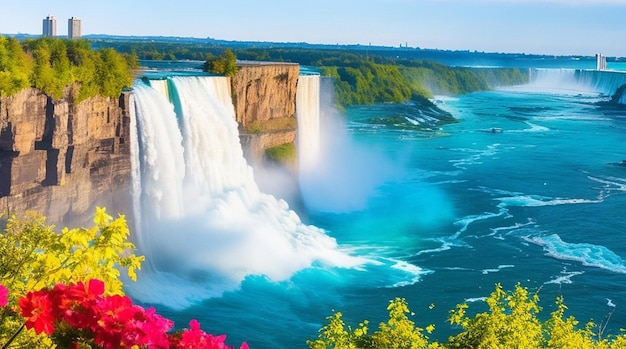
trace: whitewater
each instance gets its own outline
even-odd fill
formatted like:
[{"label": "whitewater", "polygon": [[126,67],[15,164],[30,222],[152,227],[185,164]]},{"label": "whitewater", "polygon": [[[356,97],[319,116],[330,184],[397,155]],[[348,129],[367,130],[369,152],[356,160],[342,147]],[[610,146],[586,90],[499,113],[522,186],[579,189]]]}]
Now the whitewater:
[{"label": "whitewater", "polygon": [[[355,326],[365,318],[374,324],[385,320],[387,302],[395,297],[406,297],[419,327],[436,323],[433,338],[444,339],[456,331],[445,323],[449,310],[462,301],[484,311],[483,300],[498,282],[510,290],[517,282],[539,292],[547,315],[557,296],[562,296],[577,320],[602,322],[611,313],[607,331],[615,333],[626,324],[626,219],[622,218],[626,202],[626,147],[626,109],[607,102],[622,76],[588,73],[573,69],[536,69],[529,84],[437,100],[437,104],[457,117],[460,122],[428,130],[416,130],[409,106],[387,105],[355,107],[339,114],[319,93],[325,89],[319,77],[304,77],[298,88],[298,146],[302,153],[300,182],[303,206],[297,214],[283,198],[260,190],[254,179],[255,172],[243,157],[224,77],[175,77],[136,83],[133,94],[134,115],[133,168],[137,245],[148,261],[136,284],[126,286],[131,297],[154,307],[183,326],[194,317],[213,333],[226,333],[231,343],[246,341],[254,348],[306,348],[305,340],[313,338],[333,310],[341,310],[347,323]],[[372,123],[372,119],[407,117],[406,127]]]}]

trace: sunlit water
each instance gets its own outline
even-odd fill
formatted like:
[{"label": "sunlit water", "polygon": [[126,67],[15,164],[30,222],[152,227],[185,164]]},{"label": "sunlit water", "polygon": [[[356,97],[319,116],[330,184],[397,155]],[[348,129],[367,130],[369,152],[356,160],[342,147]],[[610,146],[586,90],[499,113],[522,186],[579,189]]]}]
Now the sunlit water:
[{"label": "sunlit water", "polygon": [[[368,318],[372,326],[385,319],[387,301],[399,296],[408,300],[418,326],[437,325],[432,337],[444,340],[457,330],[444,323],[449,311],[458,303],[471,302],[472,309],[485,309],[480,299],[487,296],[499,281],[508,290],[518,283],[540,292],[545,314],[550,312],[556,296],[563,295],[570,313],[580,320],[601,322],[611,313],[607,331],[613,333],[626,326],[626,222],[626,167],[618,164],[626,158],[626,111],[599,103],[607,98],[576,86],[538,84],[443,99],[438,104],[458,118],[460,122],[427,132],[370,121],[411,113],[411,107],[391,105],[351,108],[338,122],[328,111],[322,109],[320,161],[302,181],[306,223],[321,229],[337,243],[326,244],[326,256],[350,254],[363,263],[315,263],[316,256],[304,258],[311,262],[308,267],[271,266],[270,271],[278,269],[299,270],[289,277],[247,276],[237,288],[230,285],[220,297],[208,292],[205,300],[195,292],[191,302],[168,308],[166,299],[156,299],[157,309],[183,327],[194,317],[210,332],[227,334],[231,346],[246,340],[253,348],[305,348],[305,340],[314,338],[332,309],[342,311],[346,321],[353,326]],[[247,264],[251,258],[233,254],[230,265]],[[206,257],[205,265],[220,272],[221,264]],[[279,248],[252,239],[252,244],[268,249]],[[182,282],[176,294],[184,294],[186,285]],[[194,234],[183,241],[194,246]],[[146,305],[156,300],[145,297]],[[159,287],[157,282],[147,292]],[[177,289],[173,283],[166,290]]]}]

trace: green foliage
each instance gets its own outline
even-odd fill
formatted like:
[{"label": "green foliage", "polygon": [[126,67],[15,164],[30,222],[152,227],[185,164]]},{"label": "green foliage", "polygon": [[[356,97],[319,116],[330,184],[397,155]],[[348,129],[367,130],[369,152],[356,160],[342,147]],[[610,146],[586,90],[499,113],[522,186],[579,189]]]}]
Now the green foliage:
[{"label": "green foliage", "polygon": [[[488,311],[470,315],[468,305],[464,303],[458,305],[450,312],[449,323],[460,328],[459,333],[450,337],[446,343],[430,342],[423,329],[416,327],[406,314],[412,314],[405,299],[399,298],[392,300],[387,308],[389,315],[388,322],[379,324],[379,329],[370,335],[367,326],[368,322],[363,320],[354,331],[344,323],[340,311],[326,318],[328,323],[320,329],[317,339],[306,341],[310,349],[359,349],[450,348],[499,349],[517,348],[522,349],[567,349],[571,348],[590,349],[611,349],[626,348],[626,334],[615,335],[602,338],[601,328],[589,321],[583,328],[578,328],[578,321],[572,316],[564,318],[566,307],[561,297],[557,298],[555,310],[546,321],[541,321],[538,317],[541,311],[538,295],[529,293],[528,289],[518,284],[512,292],[506,292],[499,283],[486,301]],[[434,326],[429,324],[426,328],[426,333],[432,333]]]},{"label": "green foliage", "polygon": [[20,44],[16,39],[0,36],[0,96],[5,95],[10,95],[30,86],[29,73],[33,68],[33,59],[24,52]]},{"label": "green foliage", "polygon": [[360,323],[358,327],[354,330],[349,327],[347,328],[342,318],[342,314],[339,312],[335,312],[334,314],[326,318],[328,324],[322,327],[319,331],[318,339],[314,340],[308,340],[307,343],[311,349],[347,349],[370,348],[371,338],[367,338],[367,321]]},{"label": "green foliage", "polygon": [[541,323],[536,316],[540,310],[538,303],[539,299],[537,294],[529,296],[527,289],[523,288],[518,284],[513,292],[508,295],[499,283],[494,291],[486,301],[490,311],[477,314],[471,319],[466,314],[467,304],[458,305],[456,310],[451,312],[449,323],[460,326],[465,330],[450,339],[450,347],[455,348],[491,348],[495,349],[502,348],[537,348],[542,347],[544,338]]},{"label": "green foliage", "polygon": [[[205,61],[205,70],[223,74],[228,71],[218,55],[224,55],[226,48],[240,59],[247,60],[286,62],[295,62],[300,64],[319,68],[324,76],[334,77],[335,96],[340,107],[364,104],[398,102],[405,102],[409,100],[427,100],[435,94],[452,95],[487,90],[498,86],[520,84],[528,82],[528,73],[516,68],[475,68],[451,67],[429,61],[409,58],[400,58],[396,50],[369,50],[364,47],[352,49],[338,49],[330,48],[318,49],[287,47],[269,47],[259,48],[239,46],[235,43],[199,42],[184,42],[176,43],[156,40],[149,42],[114,40],[97,42],[100,47],[112,47],[121,52],[135,53],[140,59],[184,59]],[[434,105],[428,107],[437,109]],[[212,66],[217,61],[216,67]]]},{"label": "green foliage", "polygon": [[[338,103],[344,106],[373,104],[374,103],[394,103],[405,102],[410,99],[423,101],[432,98],[433,94],[453,95],[486,90],[501,85],[521,84],[527,81],[527,76],[518,69],[511,68],[491,69],[484,69],[449,67],[434,62],[410,60],[397,63],[389,61],[378,63],[368,59],[350,56],[344,61],[334,59],[320,62],[323,75],[335,78],[335,96]],[[341,65],[333,66],[327,66],[328,62]]]},{"label": "green foliage", "polygon": [[250,123],[245,126],[245,131],[249,133],[256,134],[263,133],[289,130],[290,131],[295,131],[297,128],[297,122],[296,118],[292,117],[282,117],[280,118],[272,118],[268,120],[257,120]]},{"label": "green foliage", "polygon": [[[341,313],[337,312],[326,318],[328,324],[322,327],[316,340],[307,340],[310,349],[355,349],[359,348],[380,349],[405,349],[440,348],[438,343],[429,344],[423,329],[415,327],[415,323],[408,318],[407,314],[411,314],[405,299],[401,298],[392,300],[387,308],[389,315],[388,321],[379,324],[379,330],[369,335],[367,325],[370,323],[366,320],[360,323],[357,328],[353,330],[343,322]],[[432,331],[433,326],[427,328]]]},{"label": "green foliage", "polygon": [[423,333],[423,329],[415,327],[415,323],[409,319],[407,315],[410,311],[406,300],[402,298],[395,298],[389,305],[387,309],[389,313],[389,319],[387,323],[380,323],[379,330],[372,335],[373,348],[404,349],[412,349],[427,348],[428,344],[428,338]]},{"label": "green foliage", "polygon": [[294,143],[292,142],[269,148],[265,150],[265,156],[267,160],[282,163],[295,163],[296,157],[296,149]]},{"label": "green foliage", "polygon": [[326,66],[322,67],[323,74],[335,78],[335,96],[337,103],[344,106],[359,105],[363,105],[388,102],[399,103],[408,101],[411,97],[414,91],[400,72],[397,66],[379,64],[367,61],[363,61],[358,66]]},{"label": "green foliage", "polygon": [[126,268],[129,278],[136,279],[135,270],[139,268],[144,258],[134,255],[135,246],[127,240],[129,232],[125,219],[121,216],[114,220],[107,214],[105,209],[98,208],[94,219],[95,225],[90,228],[63,229],[60,234],[55,233],[52,226],[46,226],[44,217],[31,212],[22,218],[13,216],[8,219],[4,231],[0,236],[0,282],[11,290],[14,297],[22,296],[27,292],[53,286],[59,283],[67,283],[87,280],[94,278],[104,281],[107,286],[107,291],[113,294],[121,294],[123,283],[119,280],[120,272],[118,268]]},{"label": "green foliage", "polygon": [[96,78],[100,83],[100,94],[104,96],[113,97],[118,97],[124,86],[130,86],[132,83],[132,74],[125,58],[115,52],[114,49],[106,48],[98,51],[99,55],[99,59],[96,66]]},{"label": "green foliage", "polygon": [[238,68],[236,64],[237,59],[233,51],[229,49],[226,49],[223,54],[217,57],[209,57],[205,63],[204,70],[210,72],[217,74],[221,74],[227,76],[234,76],[237,72]]},{"label": "green foliage", "polygon": [[[12,216],[7,220],[4,230],[0,235],[0,283],[9,289],[9,306],[0,310],[0,343],[5,343],[23,324],[23,320],[16,311],[17,300],[28,292],[48,288],[60,283],[66,284],[96,278],[105,282],[107,294],[122,294],[122,283],[119,279],[121,269],[125,269],[128,276],[133,281],[136,277],[135,270],[139,269],[144,257],[134,255],[135,246],[127,241],[129,232],[125,219],[121,216],[114,220],[106,212],[104,208],[98,208],[94,220],[95,225],[90,228],[63,229],[60,234],[54,232],[53,227],[46,225],[44,217],[36,213],[28,213],[23,217]],[[50,339],[43,336],[35,336],[29,331],[30,335],[23,335],[18,338],[23,348],[51,348]]]},{"label": "green foliage", "polygon": [[89,42],[85,40],[67,40],[51,38],[31,39],[26,41],[21,45],[14,39],[0,36],[0,95],[10,95],[30,86],[37,88],[55,98],[62,98],[67,87],[72,87],[71,95],[77,103],[92,96],[101,95],[111,97],[118,97],[124,87],[132,84],[132,71],[137,65],[137,56],[132,54],[126,55],[121,55],[109,48],[96,51],[92,50]]}]

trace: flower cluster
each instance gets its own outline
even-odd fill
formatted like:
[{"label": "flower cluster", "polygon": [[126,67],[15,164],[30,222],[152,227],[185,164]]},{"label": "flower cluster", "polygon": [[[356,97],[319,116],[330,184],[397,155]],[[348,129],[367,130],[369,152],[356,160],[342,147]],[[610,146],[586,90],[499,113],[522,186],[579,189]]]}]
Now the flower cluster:
[{"label": "flower cluster", "polygon": [[[226,336],[214,336],[201,331],[199,322],[193,319],[190,323],[190,328],[178,333],[168,334],[173,326],[173,322],[157,314],[153,308],[146,309],[134,304],[129,297],[120,295],[104,296],[105,287],[103,281],[92,279],[86,283],[80,282],[68,285],[58,284],[53,288],[30,292],[19,300],[19,305],[27,329],[33,329],[37,334],[57,335],[71,333],[70,343],[72,347],[77,347],[81,344],[92,344],[99,348],[176,348],[226,349],[230,348],[224,342]],[[6,306],[8,290],[0,284],[0,306]],[[240,349],[248,349],[247,343],[243,343]]]},{"label": "flower cluster", "polygon": [[8,298],[9,290],[1,284],[0,285],[0,307],[3,307],[7,305],[8,303]]}]

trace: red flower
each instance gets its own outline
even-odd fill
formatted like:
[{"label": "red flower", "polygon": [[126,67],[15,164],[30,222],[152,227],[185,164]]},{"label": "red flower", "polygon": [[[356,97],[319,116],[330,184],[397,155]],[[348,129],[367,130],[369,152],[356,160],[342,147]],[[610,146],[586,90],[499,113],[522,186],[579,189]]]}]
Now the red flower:
[{"label": "red flower", "polygon": [[[190,329],[170,336],[166,333],[173,327],[173,322],[157,314],[154,308],[145,309],[132,303],[129,297],[120,295],[104,296],[104,282],[97,280],[90,280],[87,284],[80,282],[68,285],[58,284],[53,289],[30,292],[19,300],[22,316],[26,317],[26,328],[35,330],[38,334],[43,333],[50,335],[55,331],[55,324],[64,324],[79,330],[87,330],[82,333],[89,336],[98,347],[105,349],[112,349],[138,347],[156,349],[233,349],[224,343],[226,335],[214,336],[201,330],[199,322],[195,319],[190,322]],[[7,302],[8,290],[0,284],[0,305],[4,306]],[[247,344],[243,343],[239,349],[249,349]],[[71,348],[77,348],[77,343],[73,343]]]},{"label": "red flower", "polygon": [[7,305],[8,304],[8,300],[9,290],[1,284],[0,285],[0,307],[3,307]]},{"label": "red flower", "polygon": [[19,304],[21,309],[21,315],[26,318],[26,328],[35,330],[38,334],[45,333],[49,335],[54,332],[54,323],[55,319],[52,313],[52,304],[48,297],[47,293],[44,291],[38,291],[34,292],[30,292],[19,300]]}]

